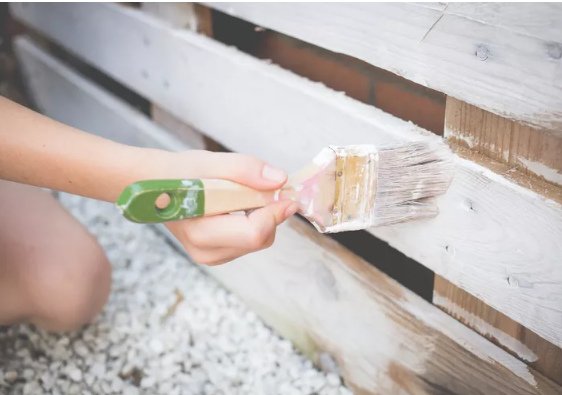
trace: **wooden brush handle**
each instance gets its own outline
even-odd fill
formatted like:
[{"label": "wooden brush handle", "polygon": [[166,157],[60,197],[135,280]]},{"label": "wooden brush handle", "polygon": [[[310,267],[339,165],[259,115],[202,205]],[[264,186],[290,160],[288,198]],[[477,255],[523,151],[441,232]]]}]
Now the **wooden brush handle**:
[{"label": "wooden brush handle", "polygon": [[[158,223],[202,216],[221,214],[261,207],[275,200],[276,191],[259,191],[231,181],[216,179],[175,179],[171,180],[145,180],[136,182],[126,187],[119,197],[116,203],[126,218],[134,222],[143,223]],[[156,204],[158,198],[163,194],[169,196],[169,203],[163,208],[159,208]]]}]

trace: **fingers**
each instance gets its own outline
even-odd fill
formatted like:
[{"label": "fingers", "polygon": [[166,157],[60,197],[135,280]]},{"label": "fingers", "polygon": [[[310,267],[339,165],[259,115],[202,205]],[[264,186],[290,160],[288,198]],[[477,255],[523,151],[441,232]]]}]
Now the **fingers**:
[{"label": "fingers", "polygon": [[293,202],[286,201],[275,203],[254,211],[249,216],[237,215],[221,215],[212,217],[200,218],[170,223],[167,225],[196,262],[207,264],[218,264],[226,262],[251,252],[267,248],[274,242],[276,227],[297,211],[298,205]]},{"label": "fingers", "polygon": [[197,167],[199,178],[217,178],[226,179],[240,183],[256,189],[273,189],[280,188],[287,181],[287,176],[284,171],[277,169],[254,157],[236,153],[205,153],[205,155],[200,155]]}]

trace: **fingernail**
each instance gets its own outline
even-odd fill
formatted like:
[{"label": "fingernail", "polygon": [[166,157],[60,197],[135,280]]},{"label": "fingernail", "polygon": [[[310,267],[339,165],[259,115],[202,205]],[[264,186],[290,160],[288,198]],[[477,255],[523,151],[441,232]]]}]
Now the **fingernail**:
[{"label": "fingernail", "polygon": [[278,183],[284,181],[286,177],[286,175],[284,171],[268,166],[270,165],[265,165],[263,168],[262,173],[262,177],[270,181]]},{"label": "fingernail", "polygon": [[288,218],[293,215],[298,211],[299,207],[300,206],[296,203],[292,203],[285,209],[284,216],[286,218]]}]

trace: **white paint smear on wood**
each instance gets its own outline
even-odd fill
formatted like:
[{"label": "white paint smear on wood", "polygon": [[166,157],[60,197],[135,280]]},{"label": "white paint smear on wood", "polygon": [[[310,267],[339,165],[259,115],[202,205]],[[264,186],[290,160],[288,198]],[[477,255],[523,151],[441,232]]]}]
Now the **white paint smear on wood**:
[{"label": "white paint smear on wood", "polygon": [[[183,30],[176,30],[138,11],[114,5],[70,4],[61,5],[11,4],[14,14],[89,62],[231,149],[260,157],[291,172],[309,162],[314,154],[326,145],[378,144],[440,138],[413,125],[272,65],[263,62],[202,36]],[[558,346],[562,346],[562,206],[518,186],[479,165],[459,159],[455,178],[447,194],[439,199],[440,214],[436,218],[369,230],[375,235],[501,312]]]},{"label": "white paint smear on wood", "polygon": [[525,5],[515,4],[502,6],[469,4],[447,4],[437,7],[426,7],[413,4],[395,3],[362,4],[356,3],[206,3],[210,7],[336,52],[352,56],[395,73],[413,81],[503,116],[526,122],[532,125],[561,130],[562,120],[562,24],[562,9],[560,5],[533,4]]},{"label": "white paint smear on wood", "polygon": [[[546,180],[557,184],[562,185],[562,173],[541,163],[520,157],[517,160],[526,168],[532,172],[542,177]],[[559,159],[562,160],[562,158]]]},{"label": "white paint smear on wood", "polygon": [[[294,341],[310,355],[326,357],[329,353],[336,358],[347,382],[357,388],[365,388],[372,393],[424,393],[428,384],[460,393],[485,393],[485,388],[496,388],[498,393],[509,395],[522,391],[532,394],[554,394],[560,389],[521,362],[416,295],[401,286],[337,244],[293,218],[278,229],[276,242],[271,249],[246,256],[230,264],[208,269],[211,273],[258,311],[271,325]],[[172,150],[188,149],[184,142],[165,136],[156,137],[154,131],[165,133],[117,99],[97,87],[30,43],[27,39],[17,39],[16,49],[30,83],[31,94],[50,115],[62,120],[66,118],[65,111],[74,114],[78,127],[88,130],[93,114],[110,130],[117,116],[120,125],[129,124],[125,138],[135,142],[139,138],[157,148]],[[409,373],[396,378],[388,373],[395,365]],[[476,380],[483,368],[489,373]],[[50,102],[58,103],[59,107],[46,106]],[[108,131],[93,130],[106,136]],[[58,85],[62,89],[50,89]],[[108,101],[114,105],[105,106]]]}]

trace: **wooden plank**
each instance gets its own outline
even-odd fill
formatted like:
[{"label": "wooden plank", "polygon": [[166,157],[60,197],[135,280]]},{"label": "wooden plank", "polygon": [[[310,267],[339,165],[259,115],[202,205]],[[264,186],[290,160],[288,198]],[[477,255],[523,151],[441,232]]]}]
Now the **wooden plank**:
[{"label": "wooden plank", "polygon": [[[276,242],[271,249],[248,255],[230,264],[208,269],[212,274],[251,305],[273,326],[321,364],[340,371],[348,384],[357,393],[373,393],[544,394],[559,394],[560,387],[400,285],[333,241],[295,218],[278,229]],[[50,115],[66,120],[65,112],[72,113],[80,127],[87,129],[93,124],[89,119],[94,115],[109,127],[103,133],[108,136],[115,118],[132,123],[126,130],[134,141],[148,130],[147,139],[154,138],[152,131],[159,128],[138,127],[146,118],[130,112],[127,106],[105,106],[109,97],[114,104],[118,101],[43,52],[26,39],[19,39],[15,45],[28,79],[31,72],[40,74],[30,86],[32,95]],[[176,150],[189,148],[183,142],[161,137],[153,140],[153,147]],[[58,109],[46,103],[58,103]],[[66,89],[51,89],[55,85]],[[81,95],[89,98],[77,100]]]},{"label": "wooden plank", "polygon": [[186,28],[195,31],[197,30],[198,22],[195,12],[195,4],[182,2],[182,3],[150,2],[145,2],[141,4],[141,8],[146,12],[168,22],[176,28]]},{"label": "wooden plank", "polygon": [[562,349],[546,341],[533,332],[512,320],[471,295],[460,289],[440,276],[435,276],[433,303],[451,315],[493,342],[507,350],[521,360],[526,362],[536,370],[559,384],[562,384]]},{"label": "wooden plank", "polygon": [[[262,61],[187,30],[177,30],[141,12],[114,5],[72,4],[12,4],[13,14],[92,64],[164,108],[182,120],[205,132],[230,149],[259,156],[289,171],[294,170],[306,163],[323,146],[330,144],[351,144],[362,143],[387,144],[392,142],[439,138],[417,127]],[[557,346],[562,345],[562,269],[559,258],[562,254],[562,208],[560,204],[516,185],[488,169],[466,160],[457,159],[456,175],[448,193],[439,200],[440,215],[433,219],[371,229],[373,234],[535,332]]]},{"label": "wooden plank", "polygon": [[[104,137],[123,143],[144,147],[153,146],[157,142],[164,145],[179,144],[179,139],[170,136],[131,106],[112,95],[108,94],[96,85],[91,83],[85,83],[83,78],[73,73],[66,73],[57,60],[46,55],[36,46],[24,39],[17,42],[18,55],[27,90],[33,93],[33,103],[39,111],[69,125],[81,128]],[[72,107],[77,111],[70,111]],[[88,116],[84,117],[86,111]]]},{"label": "wooden plank", "polygon": [[448,3],[446,9],[447,13],[462,16],[486,24],[492,25],[525,35],[556,43],[562,42],[562,28],[560,24],[560,20],[562,5],[558,3],[493,3]]},{"label": "wooden plank", "polygon": [[445,125],[445,137],[454,142],[481,153],[493,159],[513,166],[526,172],[543,178],[553,184],[562,185],[562,135],[548,130],[537,129],[500,117],[481,109],[453,98],[449,97],[446,104]]},{"label": "wooden plank", "polygon": [[[533,125],[562,131],[562,69],[559,62],[562,57],[562,4],[544,4],[478,7],[472,4],[440,6],[438,10],[413,4],[394,3],[390,4],[308,3],[291,4],[285,3],[208,3],[208,6],[336,52],[350,55],[414,81],[505,117],[516,119]],[[540,24],[536,20],[548,15]],[[502,17],[502,13],[509,9],[509,13]]]},{"label": "wooden plank", "polygon": [[494,343],[501,346],[520,359],[526,362],[535,369],[551,379],[561,384],[562,378],[562,350],[542,338],[533,332],[487,305],[478,299],[460,289],[441,277],[436,275],[434,295],[434,304],[438,306],[468,326],[489,339]]},{"label": "wooden plank", "polygon": [[562,30],[560,26],[560,19],[561,5],[557,3],[524,3],[519,2],[507,3],[495,3],[491,2],[471,3],[449,3],[441,2],[439,3],[413,3],[415,6],[428,8],[449,14],[456,15],[476,21],[483,24],[491,25],[521,34],[527,36],[539,38],[546,41],[562,42]]},{"label": "wooden plank", "polygon": [[151,105],[151,115],[154,122],[165,129],[170,133],[187,144],[193,149],[206,149],[205,137],[196,131],[190,126],[179,120],[176,117],[160,107],[156,105]]},{"label": "wooden plank", "polygon": [[[562,197],[562,188],[558,185],[546,185],[545,179],[553,183],[562,184],[562,136],[550,133],[550,131],[535,129],[498,116],[453,98],[448,97],[446,103],[445,136],[454,144],[460,144],[469,149],[471,154],[475,151],[479,153],[485,158],[492,158],[495,162],[507,164],[510,168],[506,174],[512,179],[523,182],[529,187],[543,191],[547,190]],[[501,313],[439,276],[435,276],[434,293],[434,303],[478,332],[511,352],[519,358],[530,363],[533,367],[558,383],[562,383],[562,349],[544,340],[535,333]]]}]

